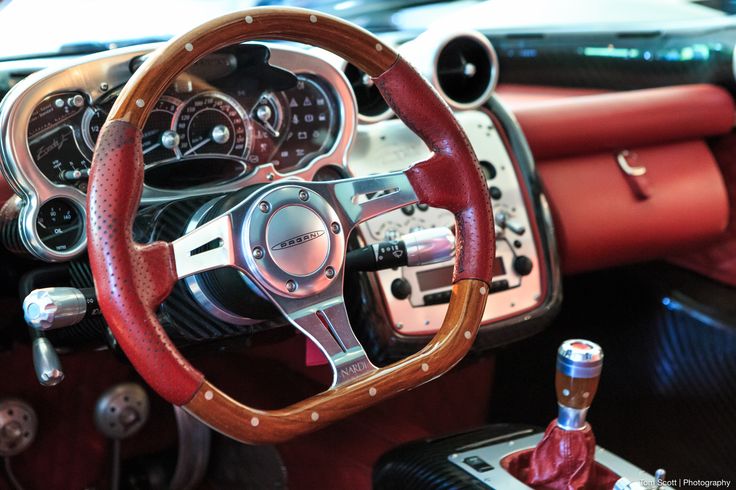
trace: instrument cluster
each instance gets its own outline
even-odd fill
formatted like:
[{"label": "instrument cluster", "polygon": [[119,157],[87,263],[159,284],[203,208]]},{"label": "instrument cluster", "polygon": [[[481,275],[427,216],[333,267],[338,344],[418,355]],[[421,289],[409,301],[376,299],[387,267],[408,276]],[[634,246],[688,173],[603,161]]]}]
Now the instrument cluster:
[{"label": "instrument cluster", "polygon": [[[146,172],[145,182],[148,187],[173,190],[221,184],[244,176],[260,165],[268,163],[281,173],[294,172],[334,146],[340,122],[334,95],[324,80],[312,75],[295,75],[289,87],[251,91],[248,87],[228,86],[222,89],[206,84],[197,88],[191,79],[175,84],[156,103],[143,131],[142,146]],[[36,167],[53,184],[73,186],[85,193],[94,149],[102,127],[120,91],[113,91],[94,102],[81,92],[65,92],[49,95],[32,113],[28,129],[29,148]]]},{"label": "instrument cluster", "polygon": [[[285,178],[311,178],[326,165],[344,166],[357,121],[354,96],[338,65],[306,50],[276,45],[246,43],[226,48],[204,57],[175,79],[153,107],[142,134],[142,149],[145,167],[142,205],[171,201],[185,197],[231,192],[249,185]],[[21,199],[17,220],[22,244],[37,257],[49,261],[67,260],[84,252],[87,241],[84,229],[86,193],[95,147],[104,124],[123,86],[151,51],[152,47],[134,47],[84,58],[65,68],[44,70],[18,83],[0,105],[0,130],[11,137],[0,142],[3,170]]]}]

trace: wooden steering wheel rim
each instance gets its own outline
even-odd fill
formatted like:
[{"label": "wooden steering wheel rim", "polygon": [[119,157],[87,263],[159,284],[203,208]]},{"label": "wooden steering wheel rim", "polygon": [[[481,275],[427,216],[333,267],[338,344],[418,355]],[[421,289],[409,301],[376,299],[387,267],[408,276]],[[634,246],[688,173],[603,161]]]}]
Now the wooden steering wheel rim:
[{"label": "wooden steering wheel rim", "polygon": [[[495,246],[490,201],[473,149],[446,105],[398,54],[367,31],[325,14],[294,8],[256,8],[215,19],[173,40],[150,55],[122,90],[101,132],[95,154],[88,196],[88,228],[90,261],[103,313],[118,341],[140,374],[159,394],[222,433],[247,443],[276,443],[319,428],[391,396],[438,377],[457,363],[469,350],[478,331],[488,295]],[[170,244],[158,242],[144,246],[133,242],[131,229],[142,191],[143,169],[140,134],[151,110],[175,77],[198,59],[227,45],[263,38],[303,42],[331,50],[371,75],[393,109],[428,145],[436,156],[405,171],[422,202],[455,211],[458,228],[458,255],[450,304],[442,326],[426,347],[414,355],[280,410],[258,410],[240,403],[215,388],[180,355],[157,320],[155,310],[171,290],[177,279]],[[410,83],[413,98],[427,103],[407,110],[412,98],[402,95],[405,83]],[[452,164],[459,184],[448,186],[442,176]],[[430,114],[438,121],[426,122]]]}]

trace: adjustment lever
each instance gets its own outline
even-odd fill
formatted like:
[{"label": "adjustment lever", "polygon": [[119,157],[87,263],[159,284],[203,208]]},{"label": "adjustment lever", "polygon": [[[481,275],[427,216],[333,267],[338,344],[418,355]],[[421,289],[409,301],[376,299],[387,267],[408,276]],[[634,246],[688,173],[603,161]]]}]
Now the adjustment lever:
[{"label": "adjustment lever", "polygon": [[403,235],[400,240],[379,242],[347,253],[346,260],[346,269],[356,271],[375,271],[406,266],[415,266],[432,264],[449,260],[453,258],[455,253],[455,237],[451,230],[445,227],[440,227],[421,230]]},{"label": "adjustment lever", "polygon": [[79,289],[70,287],[52,287],[32,290],[23,301],[23,309],[25,321],[31,328],[41,331],[45,331],[77,324],[87,317],[101,315],[94,288]]}]

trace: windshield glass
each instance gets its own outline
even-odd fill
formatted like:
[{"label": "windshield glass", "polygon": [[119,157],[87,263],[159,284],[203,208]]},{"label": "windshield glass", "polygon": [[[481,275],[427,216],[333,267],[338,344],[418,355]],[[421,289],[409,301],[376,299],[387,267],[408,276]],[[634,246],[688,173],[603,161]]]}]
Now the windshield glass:
[{"label": "windshield glass", "polygon": [[696,23],[731,22],[731,18],[722,11],[731,7],[731,2],[674,0],[506,0],[440,2],[424,0],[345,0],[336,2],[324,0],[106,0],[13,0],[0,13],[0,58],[9,59],[30,56],[91,52],[122,45],[164,40],[220,15],[260,4],[291,5],[318,9],[347,19],[376,31],[397,30],[419,31],[432,27],[445,29],[472,28],[503,32],[608,29],[687,26]]}]

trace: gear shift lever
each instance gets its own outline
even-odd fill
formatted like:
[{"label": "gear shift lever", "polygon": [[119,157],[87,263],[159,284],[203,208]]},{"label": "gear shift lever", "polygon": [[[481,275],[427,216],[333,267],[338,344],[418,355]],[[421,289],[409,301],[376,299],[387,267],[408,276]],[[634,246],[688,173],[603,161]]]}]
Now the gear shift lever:
[{"label": "gear shift lever", "polygon": [[558,406],[558,418],[548,426],[542,439],[533,450],[519,451],[504,458],[501,465],[515,477],[530,487],[537,489],[572,490],[610,490],[619,477],[607,468],[594,462],[596,444],[592,429],[586,421],[586,416],[597,390],[602,369],[603,353],[600,346],[588,340],[572,339],[563,342],[557,352],[555,383]]},{"label": "gear shift lever", "polygon": [[564,430],[583,430],[586,426],[586,416],[597,390],[601,374],[603,359],[603,352],[600,346],[590,341],[578,339],[564,341],[557,352],[557,366],[555,380],[556,393],[559,407],[557,422],[557,426]]}]

